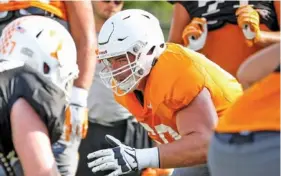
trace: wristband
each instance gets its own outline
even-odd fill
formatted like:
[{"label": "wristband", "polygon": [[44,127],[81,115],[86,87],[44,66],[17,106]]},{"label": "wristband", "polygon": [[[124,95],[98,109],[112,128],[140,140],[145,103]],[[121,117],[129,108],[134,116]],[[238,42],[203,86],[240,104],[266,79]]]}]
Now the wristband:
[{"label": "wristband", "polygon": [[159,168],[159,152],[157,147],[153,147],[155,148],[140,149],[136,149],[136,156],[138,164],[138,169],[141,170],[145,168]]},{"label": "wristband", "polygon": [[87,107],[87,103],[88,91],[85,89],[74,86],[73,86],[71,94],[70,103],[71,104],[83,107]]}]

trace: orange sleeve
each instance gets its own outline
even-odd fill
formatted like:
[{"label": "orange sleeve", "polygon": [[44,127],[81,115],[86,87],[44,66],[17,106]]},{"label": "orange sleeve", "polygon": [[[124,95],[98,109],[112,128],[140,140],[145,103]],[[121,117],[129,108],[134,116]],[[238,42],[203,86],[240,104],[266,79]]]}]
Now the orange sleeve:
[{"label": "orange sleeve", "polygon": [[242,131],[280,131],[280,77],[280,73],[273,73],[256,83],[251,87],[245,91],[243,95],[229,108],[223,117],[219,121],[216,130],[217,132],[230,133]]},{"label": "orange sleeve", "polygon": [[187,68],[185,67],[181,68],[180,74],[177,74],[176,78],[174,78],[173,84],[169,87],[171,87],[169,91],[166,96],[165,101],[164,103],[169,107],[177,111],[185,107],[192,102],[192,101],[201,91],[205,86],[205,77],[206,73],[203,67],[198,65],[197,64],[190,60],[189,67]]}]

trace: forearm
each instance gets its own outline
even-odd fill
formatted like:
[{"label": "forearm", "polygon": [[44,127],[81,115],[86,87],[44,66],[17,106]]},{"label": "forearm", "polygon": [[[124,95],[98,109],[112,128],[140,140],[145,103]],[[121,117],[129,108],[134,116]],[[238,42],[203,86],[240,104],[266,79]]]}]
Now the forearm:
[{"label": "forearm", "polygon": [[158,146],[159,150],[160,160],[160,167],[163,168],[171,168],[184,167],[188,167],[200,164],[206,163],[207,159],[208,143],[209,145],[210,136],[204,134],[194,133],[193,134],[187,135],[182,137],[181,139],[168,144],[160,145]]},{"label": "forearm", "polygon": [[261,31],[260,35],[260,39],[256,42],[256,44],[264,47],[268,46],[272,44],[280,42],[280,31],[276,32],[273,32]]},{"label": "forearm", "polygon": [[176,43],[179,44],[183,44],[182,35],[183,31],[186,26],[191,20],[189,14],[183,6],[182,4],[178,3],[176,3],[173,8],[173,15],[172,19],[169,33],[168,42]]},{"label": "forearm", "polygon": [[75,42],[77,51],[77,61],[79,69],[79,77],[75,80],[74,85],[80,88],[82,88],[87,90],[91,87],[95,67],[96,59],[95,51],[97,43],[96,39],[95,24],[93,14],[93,10],[91,5],[91,1],[66,1],[65,3],[67,8],[68,16],[68,22],[69,20],[71,34]]},{"label": "forearm", "polygon": [[184,29],[184,27],[181,29],[179,29],[178,25],[174,24],[177,22],[174,22],[173,18],[172,20],[170,30],[168,38],[168,42],[180,44],[182,45],[184,43],[182,39],[182,33]]},{"label": "forearm", "polygon": [[[95,48],[96,42],[95,42],[92,40],[84,39],[87,41],[83,41],[77,44],[77,52],[78,50],[77,56],[78,54],[77,62],[79,69],[79,77],[75,80],[74,85],[81,88],[88,90],[90,87],[92,83],[93,76],[95,69],[96,63]],[[93,35],[89,37],[96,38]]]}]

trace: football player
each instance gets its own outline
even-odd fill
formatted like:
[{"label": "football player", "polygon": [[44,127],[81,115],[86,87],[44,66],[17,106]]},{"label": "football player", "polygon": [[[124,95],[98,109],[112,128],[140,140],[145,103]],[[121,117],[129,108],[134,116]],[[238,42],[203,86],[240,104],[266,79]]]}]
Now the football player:
[{"label": "football player", "polygon": [[230,73],[235,77],[240,64],[242,63],[251,55],[260,50],[274,43],[280,42],[280,1],[169,1],[174,4],[173,17],[168,41],[178,43],[198,51]]},{"label": "football player", "polygon": [[71,104],[70,108],[72,112],[72,132],[72,136],[85,137],[86,133],[82,133],[87,129],[87,125],[84,120],[87,115],[87,102],[88,90],[91,86],[95,65],[95,54],[94,50],[96,45],[96,37],[92,6],[90,1],[55,1],[51,0],[43,1],[40,0],[36,1],[11,1],[7,0],[0,4],[0,29],[6,26],[10,22],[18,17],[30,15],[41,15],[56,20],[69,29],[77,48],[77,56],[78,54],[77,62],[80,70],[79,77],[74,83],[73,92],[71,99]]},{"label": "football player", "polygon": [[[208,164],[212,175],[219,176],[262,176],[266,175],[275,176],[280,176],[280,64],[276,70],[272,69],[271,73],[246,90],[243,95],[231,106],[219,122],[211,141],[208,157]],[[274,57],[267,57],[264,54],[259,60],[265,59],[270,61],[276,59],[271,53],[280,53],[279,44],[278,47],[272,47],[268,52],[268,56],[272,56]],[[248,69],[263,69],[264,66],[255,64],[259,67],[248,67]]]},{"label": "football player", "polygon": [[[179,45],[171,43],[165,43],[163,34],[158,19],[148,12],[141,10],[132,9],[120,12],[108,19],[101,29],[98,40],[98,58],[105,66],[100,75],[105,85],[113,90],[117,101],[129,110],[144,127],[148,132],[151,138],[161,145],[153,148],[143,149],[136,149],[126,146],[111,136],[106,136],[107,141],[115,148],[93,152],[88,155],[89,161],[88,166],[95,172],[102,170],[112,170],[110,176],[123,174],[149,167],[154,168],[172,168],[187,167],[183,175],[205,175],[209,173],[206,167],[206,157],[209,141],[214,127],[218,119],[232,103],[242,93],[241,86],[235,78],[202,55]],[[176,168],[173,174],[178,175],[177,170]]]},{"label": "football player", "polygon": [[91,1],[74,1],[52,0],[43,0],[21,1],[6,0],[0,3],[0,34],[3,27],[4,27],[10,22],[18,17],[30,15],[38,15],[47,17],[56,20],[66,27],[70,32],[75,42],[77,50],[77,62],[80,71],[78,79],[75,80],[70,101],[71,120],[70,123],[72,130],[68,130],[68,135],[67,140],[63,139],[60,140],[52,147],[58,163],[61,174],[67,176],[74,176],[75,174],[78,163],[78,149],[81,139],[85,137],[88,126],[87,122],[88,114],[87,105],[88,89],[90,88],[94,71],[96,59],[95,60],[96,38],[95,25],[94,23],[92,6],[91,5]]},{"label": "football player", "polygon": [[0,41],[0,124],[1,138],[0,136],[1,175],[12,175],[19,174],[19,168],[13,167],[16,162],[15,157],[10,157],[11,153],[16,153],[20,161],[23,168],[24,175],[39,176],[59,175],[51,147],[51,145],[59,139],[63,133],[65,127],[64,123],[69,123],[70,119],[70,109],[66,107],[70,98],[70,92],[74,80],[78,75],[78,67],[76,63],[76,49],[75,44],[71,36],[65,28],[57,22],[51,19],[39,16],[29,16],[16,19],[4,28]]}]

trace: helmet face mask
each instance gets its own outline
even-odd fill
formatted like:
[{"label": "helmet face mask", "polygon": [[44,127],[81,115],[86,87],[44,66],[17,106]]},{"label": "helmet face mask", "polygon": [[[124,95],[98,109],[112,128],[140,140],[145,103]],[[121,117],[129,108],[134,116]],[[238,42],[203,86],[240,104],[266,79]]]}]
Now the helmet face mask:
[{"label": "helmet face mask", "polygon": [[[131,9],[133,10],[124,10],[111,17],[103,26],[99,34],[99,47],[98,58],[106,67],[100,72],[100,76],[106,86],[114,91],[116,95],[121,96],[126,94],[135,90],[142,79],[150,73],[153,63],[165,49],[164,37],[158,20],[151,14],[145,11]],[[118,57],[126,58],[126,65],[124,59],[118,68],[111,66],[112,60],[120,58]],[[144,26],[149,26],[146,28],[142,27]],[[118,77],[122,77],[122,79],[118,79]]]},{"label": "helmet face mask", "polygon": [[[0,46],[6,46],[6,48],[0,48],[0,59],[9,60],[19,60],[23,61],[49,79],[53,83],[63,90],[69,97],[69,88],[73,80],[77,78],[79,71],[76,63],[77,57],[75,44],[71,36],[68,32],[62,25],[55,21],[46,17],[38,16],[24,16],[13,21],[4,28],[0,41]],[[14,46],[10,45],[14,42]]]},{"label": "helmet face mask", "polygon": [[[109,58],[99,59],[104,63],[105,67],[100,73],[100,75],[104,83],[108,88],[112,88],[117,95],[121,95],[130,91],[137,86],[139,82],[142,78],[143,72],[144,74],[143,69],[138,62],[140,56],[141,50],[144,45],[144,44],[138,41],[123,54]],[[122,65],[118,68],[114,69],[112,65],[112,62],[118,62],[119,58],[123,58]],[[118,87],[122,92],[118,91]],[[117,79],[120,78],[121,76],[121,79]]]}]

